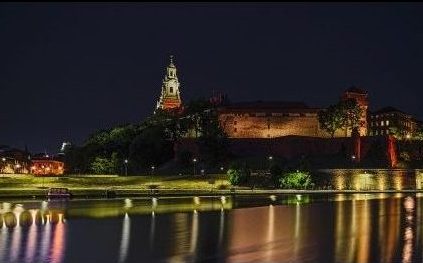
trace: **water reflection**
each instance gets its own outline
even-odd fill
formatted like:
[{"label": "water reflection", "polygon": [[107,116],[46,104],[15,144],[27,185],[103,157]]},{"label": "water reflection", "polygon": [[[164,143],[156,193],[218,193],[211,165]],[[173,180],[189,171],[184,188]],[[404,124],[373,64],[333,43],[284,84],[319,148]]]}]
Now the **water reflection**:
[{"label": "water reflection", "polygon": [[[63,221],[63,214],[57,211],[48,211],[37,209],[31,209],[25,210],[22,205],[14,205],[7,203],[3,203],[0,207],[0,216],[2,224],[0,232],[0,262],[62,262],[65,249],[66,227]],[[37,237],[41,234],[41,238]]]},{"label": "water reflection", "polygon": [[[386,194],[342,194],[332,196],[329,201],[306,195],[263,196],[263,203],[259,206],[237,209],[246,199],[242,197],[192,197],[173,200],[173,205],[181,209],[177,214],[169,199],[150,199],[74,201],[62,204],[54,203],[27,202],[20,205],[7,203],[0,205],[0,262],[137,262],[142,259],[148,262],[194,262],[201,261],[218,262],[341,262],[422,262],[421,214],[423,206],[422,195]],[[168,214],[163,206],[169,206]],[[103,217],[95,216],[96,211]]]},{"label": "water reflection", "polygon": [[119,262],[125,262],[128,253],[130,238],[130,219],[127,213],[126,212],[123,222],[122,229],[122,233],[120,245],[119,256]]}]

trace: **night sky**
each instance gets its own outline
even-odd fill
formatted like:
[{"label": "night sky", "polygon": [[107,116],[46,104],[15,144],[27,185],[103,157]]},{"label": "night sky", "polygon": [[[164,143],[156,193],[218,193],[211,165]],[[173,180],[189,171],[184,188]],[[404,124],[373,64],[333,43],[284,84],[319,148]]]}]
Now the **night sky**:
[{"label": "night sky", "polygon": [[116,4],[26,4],[0,4],[0,143],[24,149],[25,143],[31,152],[56,152],[65,139],[79,145],[94,131],[120,124],[140,122],[154,110],[170,54],[175,54],[183,101],[202,96],[210,96],[213,90],[226,93],[232,101],[259,100],[284,100],[303,101],[312,106],[321,107],[336,102],[342,91],[354,84],[368,91],[372,111],[384,106],[394,106],[423,120],[423,113],[420,103],[423,93],[423,4],[304,4],[146,4],[138,3]]}]

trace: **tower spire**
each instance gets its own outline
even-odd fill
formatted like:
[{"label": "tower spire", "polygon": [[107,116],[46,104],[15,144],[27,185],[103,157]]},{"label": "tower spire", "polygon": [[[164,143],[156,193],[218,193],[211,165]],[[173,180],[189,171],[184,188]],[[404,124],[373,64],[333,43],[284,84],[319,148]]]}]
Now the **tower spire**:
[{"label": "tower spire", "polygon": [[169,66],[167,66],[165,75],[162,86],[161,93],[159,100],[158,100],[156,109],[161,109],[168,110],[178,108],[182,105],[179,88],[180,86],[177,75],[177,70],[173,60],[173,55],[170,55],[170,62]]}]

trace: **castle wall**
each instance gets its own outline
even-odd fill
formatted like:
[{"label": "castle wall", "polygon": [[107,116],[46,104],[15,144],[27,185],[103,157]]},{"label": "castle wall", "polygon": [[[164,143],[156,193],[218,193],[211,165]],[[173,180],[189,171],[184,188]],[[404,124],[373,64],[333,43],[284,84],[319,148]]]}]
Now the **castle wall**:
[{"label": "castle wall", "polygon": [[[219,116],[219,121],[221,126],[227,134],[229,138],[273,138],[292,135],[314,137],[319,137],[326,138],[331,136],[328,133],[320,128],[317,113],[291,113],[287,114],[277,113],[268,114],[256,113],[244,113],[240,114],[230,113],[221,113]],[[350,136],[351,132],[346,133],[345,130],[341,129],[335,132],[335,137],[345,137]]]}]

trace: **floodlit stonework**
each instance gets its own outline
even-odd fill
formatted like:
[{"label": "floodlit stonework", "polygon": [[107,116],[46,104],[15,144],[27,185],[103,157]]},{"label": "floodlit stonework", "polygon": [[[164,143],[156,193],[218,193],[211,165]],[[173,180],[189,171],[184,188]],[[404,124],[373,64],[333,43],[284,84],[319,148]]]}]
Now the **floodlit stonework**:
[{"label": "floodlit stonework", "polygon": [[[219,108],[219,121],[222,127],[230,138],[273,138],[292,135],[315,137],[330,137],[330,135],[321,128],[318,119],[318,112],[325,109],[317,108],[312,108],[301,102],[267,102],[257,101],[255,102],[235,103]],[[367,97],[367,93],[357,88],[350,88],[342,95],[341,100],[350,99],[355,99],[363,110],[359,131],[361,136],[367,135],[367,110],[368,104]],[[351,130],[341,129],[335,132],[335,137],[351,137]]]},{"label": "floodlit stonework", "polygon": [[156,109],[171,110],[180,108],[182,103],[180,96],[180,89],[179,91],[180,84],[178,80],[176,67],[173,61],[173,56],[170,56],[170,63],[167,67],[165,76],[163,81],[161,93],[160,97],[157,103]]}]

